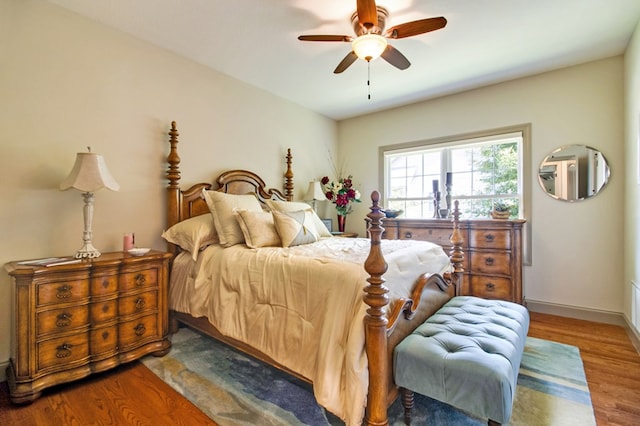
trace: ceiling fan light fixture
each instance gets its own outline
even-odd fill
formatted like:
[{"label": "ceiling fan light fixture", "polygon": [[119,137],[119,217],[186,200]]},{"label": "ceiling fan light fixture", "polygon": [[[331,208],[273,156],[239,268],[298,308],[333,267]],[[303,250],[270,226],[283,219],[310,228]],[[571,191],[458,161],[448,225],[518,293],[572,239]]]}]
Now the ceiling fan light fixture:
[{"label": "ceiling fan light fixture", "polygon": [[383,36],[376,34],[365,34],[356,38],[352,43],[352,49],[359,58],[368,61],[376,59],[383,53],[387,46],[387,40]]}]

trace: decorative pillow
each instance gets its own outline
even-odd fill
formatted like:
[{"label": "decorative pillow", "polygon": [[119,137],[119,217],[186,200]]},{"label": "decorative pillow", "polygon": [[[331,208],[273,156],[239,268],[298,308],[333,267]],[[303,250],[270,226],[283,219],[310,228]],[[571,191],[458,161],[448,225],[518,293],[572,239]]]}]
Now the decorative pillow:
[{"label": "decorative pillow", "polygon": [[276,230],[273,217],[271,213],[262,211],[258,212],[241,209],[236,209],[236,218],[241,229],[247,246],[254,248],[273,246],[280,246],[281,242],[280,238]]},{"label": "decorative pillow", "polygon": [[318,241],[319,237],[317,230],[315,228],[312,211],[311,209],[292,212],[281,212],[276,210],[272,211],[275,226],[282,243],[282,247],[290,247],[305,244],[309,244]]},{"label": "decorative pillow", "polygon": [[266,200],[266,204],[272,211],[287,212],[306,210],[310,210],[312,214],[313,218],[313,222],[319,236],[322,237],[331,237],[333,236],[330,231],[326,227],[322,221],[318,216],[315,211],[313,211],[307,203],[301,202],[293,202],[270,200]]},{"label": "decorative pillow", "polygon": [[210,245],[219,243],[219,239],[214,225],[214,221],[211,214],[203,214],[182,221],[174,225],[167,230],[163,232],[161,236],[167,241],[178,246],[184,250],[190,252],[194,261],[196,261],[199,251]]},{"label": "decorative pillow", "polygon": [[242,209],[252,211],[262,211],[260,203],[254,194],[239,195],[223,193],[223,192],[203,190],[203,196],[212,214],[216,230],[218,234],[221,246],[228,247],[245,242],[244,236],[239,224],[234,215],[234,209]]}]

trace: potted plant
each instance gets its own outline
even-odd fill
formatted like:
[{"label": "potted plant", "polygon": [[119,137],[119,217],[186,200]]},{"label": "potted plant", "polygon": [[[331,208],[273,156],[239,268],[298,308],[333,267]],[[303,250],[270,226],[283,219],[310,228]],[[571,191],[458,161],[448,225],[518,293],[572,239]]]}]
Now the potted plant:
[{"label": "potted plant", "polygon": [[511,213],[510,208],[508,205],[502,202],[497,202],[496,204],[495,202],[493,209],[490,213],[491,217],[494,219],[508,219]]}]

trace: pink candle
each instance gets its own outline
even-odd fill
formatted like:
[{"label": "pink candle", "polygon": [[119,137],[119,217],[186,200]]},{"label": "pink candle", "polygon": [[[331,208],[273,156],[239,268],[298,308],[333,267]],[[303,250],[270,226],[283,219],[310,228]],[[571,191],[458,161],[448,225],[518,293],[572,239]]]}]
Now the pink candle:
[{"label": "pink candle", "polygon": [[125,233],[123,239],[123,251],[125,251],[126,252],[134,247],[134,234],[132,233]]}]

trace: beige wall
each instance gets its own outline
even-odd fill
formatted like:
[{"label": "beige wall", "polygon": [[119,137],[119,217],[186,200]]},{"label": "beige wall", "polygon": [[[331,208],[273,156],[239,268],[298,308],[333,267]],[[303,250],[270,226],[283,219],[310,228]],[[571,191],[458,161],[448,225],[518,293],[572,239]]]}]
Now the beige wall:
[{"label": "beige wall", "polygon": [[[0,266],[11,260],[73,254],[82,244],[82,197],[76,190],[61,192],[57,187],[70,171],[77,153],[89,145],[104,156],[111,172],[121,186],[120,192],[101,191],[96,194],[93,230],[95,246],[103,252],[122,249],[122,233],[135,231],[138,245],[161,249],[165,247],[160,237],[164,221],[165,158],[168,152],[167,133],[171,120],[178,121],[184,183],[211,181],[219,171],[230,168],[246,168],[257,171],[270,185],[281,186],[286,148],[293,148],[297,200],[302,198],[310,180],[330,171],[328,153],[336,149],[337,127],[335,122],[284,100],[97,24],[42,1],[8,0],[0,5],[0,147]],[[9,360],[10,282],[5,272],[0,274],[0,367]],[[4,379],[4,368],[0,368],[0,381]]]},{"label": "beige wall", "polygon": [[625,238],[624,242],[625,254],[625,299],[624,312],[636,327],[636,331],[640,334],[640,290],[640,184],[640,172],[639,167],[640,155],[638,151],[640,144],[640,22],[639,22],[625,55],[625,146],[624,146],[626,169],[625,179],[628,184],[625,189]]},{"label": "beige wall", "polygon": [[[532,178],[532,193],[532,265],[524,268],[524,293],[528,300],[555,305],[618,313],[623,311],[623,270],[622,249],[625,166],[623,114],[623,57],[612,58],[479,89],[408,106],[339,122],[339,157],[350,159],[348,171],[366,195],[378,187],[378,147],[382,146],[527,123],[532,124],[532,148],[531,167],[535,172],[546,154],[557,147],[568,144],[586,144],[601,150],[612,168],[612,178],[602,193],[592,199],[577,203],[560,202],[546,195],[538,184],[537,177]],[[364,203],[353,216],[367,214]],[[364,224],[358,223],[358,230],[363,232]]]}]

